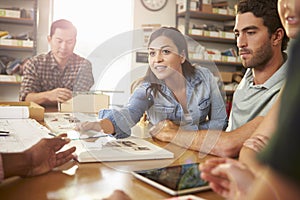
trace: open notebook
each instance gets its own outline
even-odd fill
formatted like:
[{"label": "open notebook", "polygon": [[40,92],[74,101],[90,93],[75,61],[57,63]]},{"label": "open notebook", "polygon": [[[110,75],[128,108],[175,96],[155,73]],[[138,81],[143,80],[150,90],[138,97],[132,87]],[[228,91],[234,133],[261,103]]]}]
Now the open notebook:
[{"label": "open notebook", "polygon": [[117,139],[107,134],[99,132],[92,131],[82,132],[78,132],[74,131],[76,124],[86,121],[97,121],[97,115],[88,114],[80,113],[45,113],[45,118],[44,120],[48,128],[55,134],[63,133],[67,133],[72,140],[68,146],[76,146],[77,161],[82,162],[92,162],[115,161],[141,160],[173,158],[174,154],[171,152],[151,143],[143,139],[134,137],[130,137],[125,139]]},{"label": "open notebook", "polygon": [[[67,148],[71,146],[76,146],[77,161],[81,162],[94,162],[113,161],[136,160],[157,159],[172,158],[174,157],[173,153],[151,143],[143,139],[136,138],[118,139],[104,133],[96,134],[96,138],[92,136],[88,137],[74,137],[69,144],[64,147],[63,149]],[[50,130],[44,126],[40,125],[35,119],[0,119],[0,130],[10,133],[8,136],[0,136],[0,152],[16,152],[23,151],[36,143],[43,138],[49,138]]]},{"label": "open notebook", "polygon": [[135,138],[120,139],[116,139],[109,137],[103,137],[99,138],[95,141],[91,142],[83,140],[73,140],[70,145],[75,145],[77,148],[76,153],[78,157],[77,160],[80,162],[92,162],[115,161],[123,161],[138,160],[161,159],[171,158],[175,157],[173,153],[149,142],[143,139]]}]

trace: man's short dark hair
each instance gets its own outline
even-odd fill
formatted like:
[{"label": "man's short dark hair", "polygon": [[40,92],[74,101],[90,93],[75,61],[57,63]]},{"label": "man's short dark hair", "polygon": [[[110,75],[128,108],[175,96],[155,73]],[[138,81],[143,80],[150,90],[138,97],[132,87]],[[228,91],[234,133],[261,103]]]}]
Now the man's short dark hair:
[{"label": "man's short dark hair", "polygon": [[64,19],[59,19],[61,20],[57,20],[52,23],[50,30],[50,37],[52,37],[55,32],[57,28],[64,29],[73,29],[73,30],[75,34],[76,37],[77,33],[77,30],[75,26],[69,21]]},{"label": "man's short dark hair", "polygon": [[281,50],[284,51],[287,47],[287,46],[289,39],[281,22],[280,17],[278,13],[277,6],[277,0],[240,0],[237,7],[237,14],[242,14],[247,12],[251,12],[255,16],[263,19],[263,23],[268,29],[270,35],[274,33],[275,33],[278,28],[282,28],[284,31],[284,37],[283,37]]}]

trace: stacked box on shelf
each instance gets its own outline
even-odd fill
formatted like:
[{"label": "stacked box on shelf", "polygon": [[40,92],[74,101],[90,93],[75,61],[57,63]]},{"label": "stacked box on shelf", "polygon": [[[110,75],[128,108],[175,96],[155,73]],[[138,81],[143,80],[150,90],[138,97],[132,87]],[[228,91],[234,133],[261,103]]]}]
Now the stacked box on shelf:
[{"label": "stacked box on shelf", "polygon": [[217,14],[228,15],[228,10],[223,8],[212,8],[212,12]]},{"label": "stacked box on shelf", "polygon": [[217,61],[221,61],[222,55],[221,57],[221,52],[219,50],[215,50],[207,49],[207,54],[204,55],[204,59],[207,60]]},{"label": "stacked box on shelf", "polygon": [[200,8],[198,9],[201,11],[207,13],[212,13],[212,9],[213,9],[211,4],[202,4]]},{"label": "stacked box on shelf", "polygon": [[13,10],[0,8],[0,17],[7,17],[16,18],[20,18],[21,14],[21,11],[19,10]]},{"label": "stacked box on shelf", "polygon": [[233,32],[219,31],[219,36],[222,38],[231,39],[235,39],[235,34]]},{"label": "stacked box on shelf", "polygon": [[0,45],[9,46],[25,47],[33,47],[33,41],[29,40],[25,40],[9,39],[0,39]]},{"label": "stacked box on shelf", "polygon": [[233,72],[220,72],[221,77],[223,82],[228,83],[232,82],[233,74]]},{"label": "stacked box on shelf", "polygon": [[219,32],[217,31],[209,31],[205,30],[203,34],[204,36],[209,37],[219,37]]},{"label": "stacked box on shelf", "polygon": [[223,56],[222,54],[221,60],[224,62],[237,62],[237,57],[233,56]]},{"label": "stacked box on shelf", "polygon": [[[179,13],[184,12],[187,10],[186,5],[186,0],[182,0],[184,1],[177,1],[178,7],[178,11]],[[195,0],[191,0],[190,5],[190,11],[199,11],[199,1]]]},{"label": "stacked box on shelf", "polygon": [[189,34],[194,35],[202,36],[204,31],[201,29],[190,29],[189,32]]},{"label": "stacked box on shelf", "polygon": [[207,37],[215,37],[229,39],[235,39],[235,36],[233,32],[219,31],[209,31],[201,29],[193,29],[193,28],[189,30],[189,34],[194,35],[203,36],[203,35]]}]

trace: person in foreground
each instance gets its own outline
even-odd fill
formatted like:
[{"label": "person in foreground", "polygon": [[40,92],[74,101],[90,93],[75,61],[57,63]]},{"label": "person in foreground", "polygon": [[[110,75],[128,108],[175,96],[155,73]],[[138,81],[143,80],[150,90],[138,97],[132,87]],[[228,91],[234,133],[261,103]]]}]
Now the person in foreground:
[{"label": "person in foreground", "polygon": [[15,153],[0,153],[0,182],[4,179],[15,176],[28,177],[40,175],[46,173],[50,171],[54,168],[64,164],[74,158],[73,154],[77,148],[73,147],[61,152],[58,152],[63,146],[70,142],[70,139],[66,138],[67,134],[63,134],[55,138],[47,139],[45,138],[40,140],[40,141],[28,149],[23,152]]},{"label": "person in foreground", "polygon": [[41,54],[33,57],[27,61],[24,65],[23,77],[20,90],[20,101],[32,101],[39,104],[46,105],[57,105],[57,102],[63,102],[69,100],[72,96],[72,91],[88,91],[94,83],[91,64],[88,60],[77,55],[73,52],[76,42],[77,31],[71,22],[63,19],[53,22],[50,29],[50,34],[48,37],[48,42],[52,50],[45,54]]},{"label": "person in foreground", "polygon": [[[285,61],[287,56],[284,52],[287,46],[288,40],[284,29],[277,11],[276,1],[271,0],[251,0],[238,2],[237,12],[234,30],[236,37],[239,53],[243,66],[247,69],[245,74],[234,94],[232,108],[229,119],[229,126],[226,131],[220,133],[210,130],[189,131],[183,130],[178,126],[167,120],[161,122],[151,130],[151,134],[158,139],[167,142],[171,142],[190,149],[223,157],[235,157],[239,155],[239,152],[245,140],[248,139],[261,122],[276,100],[285,80],[286,72],[286,66]],[[216,135],[215,143],[206,143],[206,141],[213,141],[209,139],[209,135]]]},{"label": "person in foreground", "polygon": [[[281,96],[281,100],[279,105],[278,126],[271,135],[271,139],[265,141],[256,139],[256,142],[251,141],[253,147],[245,146],[246,152],[239,156],[244,157],[250,153],[258,153],[258,157],[257,161],[251,156],[252,162],[249,162],[249,158],[243,162],[227,158],[217,158],[211,159],[199,166],[202,171],[202,178],[208,180],[214,191],[229,199],[242,199],[246,197],[249,199],[297,199],[300,195],[300,191],[299,154],[300,150],[299,145],[299,134],[294,130],[299,130],[299,118],[298,114],[300,110],[298,102],[300,98],[300,81],[299,83],[300,68],[297,66],[300,61],[298,53],[300,49],[300,36],[298,32],[298,37],[293,45],[290,57],[287,64],[289,68],[286,86]],[[278,0],[278,7],[281,18],[290,37],[294,38],[300,27],[300,2],[293,0]],[[256,162],[260,162],[260,168],[252,164]]]},{"label": "person in foreground", "polygon": [[86,122],[79,125],[76,130],[94,130],[99,131],[103,130],[106,133],[113,134],[117,138],[128,137],[131,132],[131,128],[138,122],[146,111],[148,119],[151,124],[156,124],[163,120],[168,119],[185,129],[190,130],[209,129],[224,130],[227,126],[227,116],[224,101],[215,78],[207,68],[192,66],[188,59],[188,50],[186,40],[180,31],[172,27],[162,27],[152,33],[149,39],[148,48],[148,54],[149,67],[145,76],[135,89],[126,106],[120,110],[112,109],[101,110],[99,113],[100,122]]},{"label": "person in foreground", "polygon": [[[258,153],[264,148],[275,131],[278,121],[278,116],[280,101],[282,97],[282,91],[280,95],[263,121],[260,125],[255,131],[250,138],[246,140],[241,149],[239,156],[239,160],[246,164],[254,173],[259,171],[260,165],[255,158],[257,153]],[[288,37],[294,42],[300,27],[300,21],[296,13],[294,5],[294,0],[278,0],[278,12],[283,25]],[[290,49],[293,43],[290,43],[288,49]]]}]

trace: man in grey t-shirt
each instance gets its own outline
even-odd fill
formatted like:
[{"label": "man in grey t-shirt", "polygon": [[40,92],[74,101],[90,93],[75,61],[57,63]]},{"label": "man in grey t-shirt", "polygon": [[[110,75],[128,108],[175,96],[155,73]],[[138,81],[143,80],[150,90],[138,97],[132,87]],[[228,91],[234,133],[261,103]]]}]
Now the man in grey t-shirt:
[{"label": "man in grey t-shirt", "polygon": [[253,74],[256,72],[255,68],[248,68],[242,80],[238,86],[234,94],[233,99],[232,107],[229,120],[229,125],[226,131],[231,131],[236,129],[242,126],[251,120],[258,116],[265,116],[272,106],[277,98],[280,91],[285,81],[286,72],[287,70],[286,63],[284,63],[271,77],[261,84],[255,84]]}]

